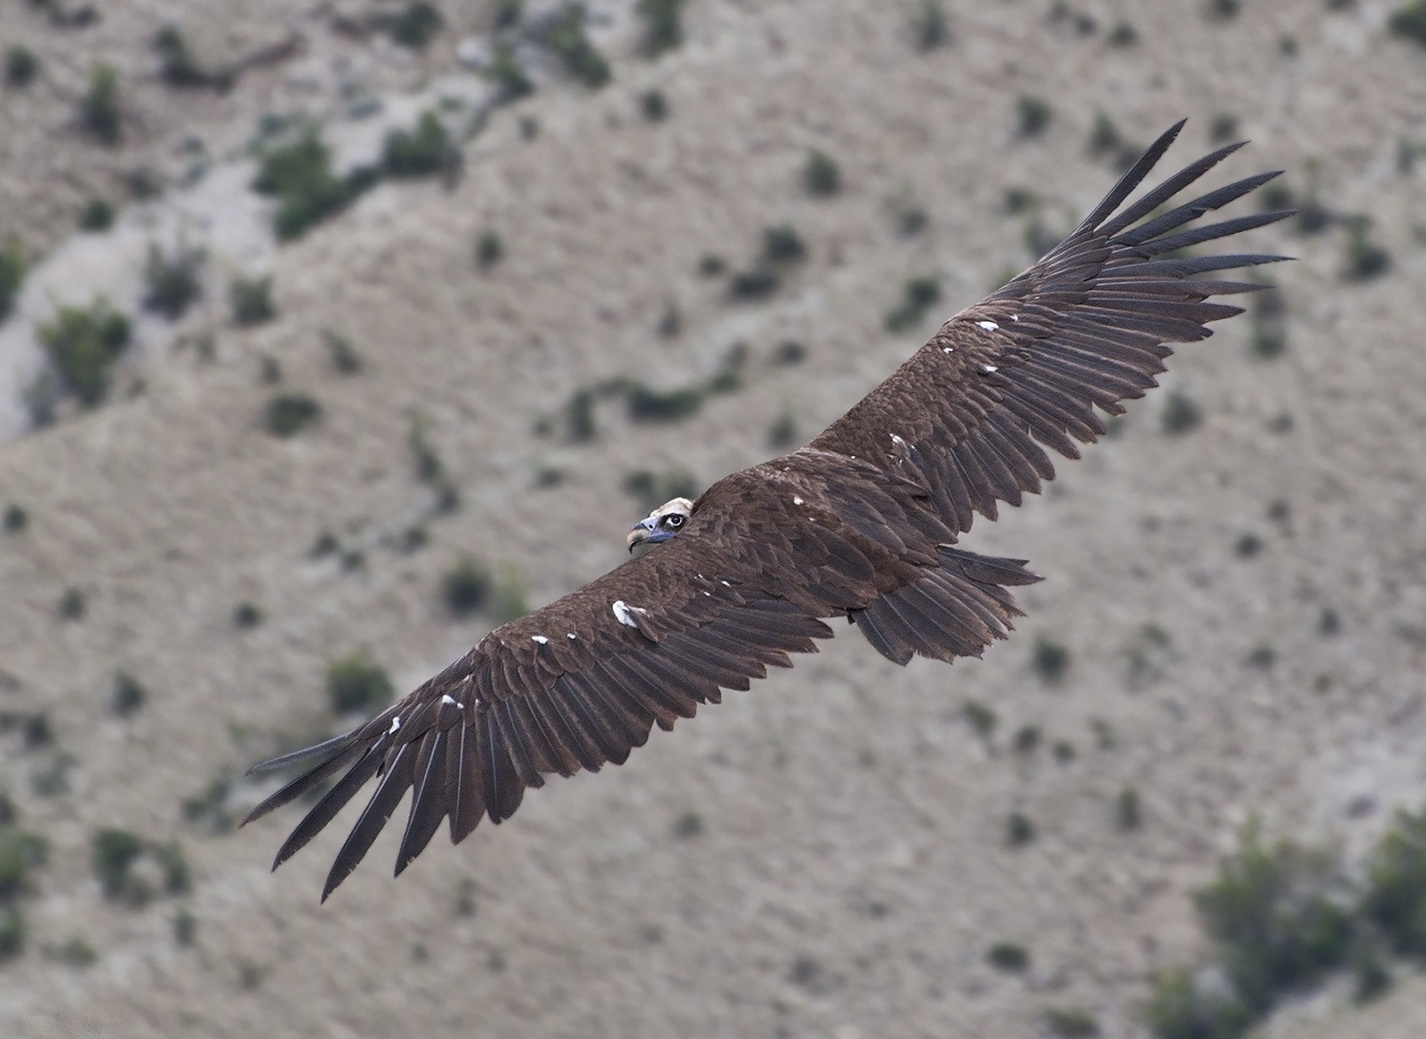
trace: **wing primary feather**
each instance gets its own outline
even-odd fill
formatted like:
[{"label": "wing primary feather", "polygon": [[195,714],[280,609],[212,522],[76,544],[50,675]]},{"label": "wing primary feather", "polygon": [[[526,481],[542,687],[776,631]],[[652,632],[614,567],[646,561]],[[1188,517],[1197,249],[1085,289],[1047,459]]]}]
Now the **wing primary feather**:
[{"label": "wing primary feather", "polygon": [[1158,255],[1204,242],[1221,238],[1276,222],[1293,214],[1293,210],[1279,210],[1264,213],[1252,214],[1189,229],[1173,235],[1137,245],[1136,249],[1151,256]]},{"label": "wing primary feather", "polygon": [[[1107,210],[1096,210],[1095,217],[1103,211],[1099,219],[1085,221],[1101,235],[1110,237],[1152,212],[1166,201],[1210,170],[1225,158],[1243,147],[1246,142],[1235,142],[1223,146],[1191,163],[1148,192],[1112,220],[1106,220],[1127,194],[1127,192]],[[1156,150],[1163,139],[1161,137],[1136,164],[1135,169]],[[1159,149],[1149,166],[1154,165],[1164,152]],[[1147,167],[1140,176],[1140,180],[1148,173]],[[1182,126],[1180,121],[1173,132]]]},{"label": "wing primary feather", "polygon": [[257,805],[239,824],[243,826],[292,801],[334,774],[365,749],[361,743],[353,743],[284,786]]},{"label": "wing primary feather", "polygon": [[378,746],[368,747],[363,755],[351,768],[306,815],[279,849],[272,866],[274,870],[308,843],[317,833],[321,831],[352,797],[381,767],[383,756]]},{"label": "wing primary feather", "polygon": [[1133,228],[1117,233],[1101,229],[1101,233],[1108,233],[1115,244],[1136,245],[1148,240],[1199,217],[1209,211],[1218,209],[1282,174],[1280,170],[1267,172],[1246,178],[1217,189],[1181,205],[1159,217]]},{"label": "wing primary feather", "polygon": [[411,743],[395,748],[385,773],[337,855],[325,882],[322,894],[323,902],[357,866],[370,848],[411,784],[412,770],[409,763],[413,756]]},{"label": "wing primary feather", "polygon": [[474,830],[486,811],[483,757],[478,727],[480,719],[473,723],[464,723],[459,726],[456,750],[447,757],[447,788],[453,792],[454,801],[449,814],[449,833],[452,844],[458,844]]},{"label": "wing primary feather", "polygon": [[439,828],[448,811],[450,790],[446,780],[446,756],[449,745],[448,732],[433,730],[427,734],[419,750],[414,771],[413,799],[395,866],[394,875],[399,876],[416,856],[425,848]]}]

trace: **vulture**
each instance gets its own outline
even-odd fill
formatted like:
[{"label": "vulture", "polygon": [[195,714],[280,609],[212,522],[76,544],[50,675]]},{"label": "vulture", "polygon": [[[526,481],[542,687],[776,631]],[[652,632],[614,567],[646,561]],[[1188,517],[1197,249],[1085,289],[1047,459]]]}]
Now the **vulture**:
[{"label": "vulture", "polygon": [[311,765],[251,811],[248,823],[336,779],[281,845],[273,869],[307,845],[370,780],[377,782],[324,882],[323,901],[357,866],[408,791],[412,793],[394,869],[399,876],[447,821],[452,843],[464,840],[485,816],[498,825],[546,778],[623,762],[658,727],[668,730],[729,689],[741,690],[833,634],[827,619],[847,618],[882,655],[902,666],[918,655],[950,663],[1007,636],[1018,610],[1010,589],[1040,580],[1022,560],[981,555],[959,546],[976,513],[995,521],[1000,502],[1015,505],[1054,476],[1049,449],[1071,459],[1107,429],[1095,409],[1113,416],[1155,384],[1173,344],[1210,336],[1207,324],[1243,311],[1210,299],[1265,287],[1215,275],[1288,258],[1258,253],[1188,254],[1187,248],[1274,223],[1292,211],[1260,212],[1191,227],[1196,219],[1253,191],[1282,171],[1249,176],[1174,205],[1171,200],[1246,142],[1220,147],[1124,205],[1178,135],[1182,121],[1161,135],[1078,227],[1034,265],[983,300],[953,316],[900,368],[803,448],[720,479],[695,500],[674,498],[632,528],[628,546],[654,545],[573,593],[489,632],[468,653],[393,705],[342,736],[258,765],[252,771]]}]

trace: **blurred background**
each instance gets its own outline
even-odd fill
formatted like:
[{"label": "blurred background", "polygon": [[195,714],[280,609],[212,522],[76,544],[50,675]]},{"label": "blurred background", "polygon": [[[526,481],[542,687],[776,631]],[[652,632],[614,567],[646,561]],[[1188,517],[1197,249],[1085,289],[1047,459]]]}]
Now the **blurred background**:
[{"label": "blurred background", "polygon": [[[1124,1],[601,0],[554,2],[3,0],[0,20],[0,1034],[18,1036],[906,1036],[1407,1037],[1426,1029],[1426,715],[1426,454],[1421,292],[1426,260],[1426,5],[1406,0]],[[1295,205],[1298,217],[1247,236],[1243,247],[1299,258],[1261,272],[1281,288],[1175,357],[1172,372],[1038,498],[967,535],[969,549],[1028,558],[1046,582],[1023,591],[1021,631],[978,661],[894,667],[847,634],[598,775],[554,782],[456,849],[440,838],[394,882],[395,825],[325,907],[319,887],[353,812],[275,875],[267,869],[297,810],[234,829],[277,780],[242,776],[252,762],[341,731],[456,658],[488,629],[620,563],[626,529],[652,505],[805,441],[859,399],[951,315],[1025,267],[1088,212],[1142,147],[1181,116],[1190,119],[1162,175],[1228,140],[1253,139],[1205,183],[1281,168],[1287,173],[1231,212]]]}]

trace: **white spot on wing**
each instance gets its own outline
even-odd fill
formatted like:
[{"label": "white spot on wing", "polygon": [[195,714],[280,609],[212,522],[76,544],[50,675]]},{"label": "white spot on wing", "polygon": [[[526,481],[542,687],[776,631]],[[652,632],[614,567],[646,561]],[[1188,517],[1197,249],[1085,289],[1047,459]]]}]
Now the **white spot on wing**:
[{"label": "white spot on wing", "polygon": [[996,322],[988,320],[976,322],[980,327],[988,331],[996,331],[999,327]]},{"label": "white spot on wing", "polygon": [[1019,316],[1017,315],[1011,315],[1011,318],[1012,322],[1018,322],[1019,320]]},{"label": "white spot on wing", "polygon": [[636,615],[647,614],[644,609],[626,604],[623,600],[616,600],[611,607],[615,617],[622,624],[632,627],[637,627]]},{"label": "white spot on wing", "polygon": [[390,729],[388,730],[388,734],[394,733],[399,730],[401,724],[399,715],[393,716]]},{"label": "white spot on wing", "polygon": [[797,496],[794,496],[793,501],[794,505],[800,506],[804,504],[804,500]]},{"label": "white spot on wing", "polygon": [[943,347],[942,349],[944,354],[953,354],[953,348],[949,347]]},{"label": "white spot on wing", "polygon": [[987,364],[983,366],[986,373],[993,373],[998,370],[997,366]]},{"label": "white spot on wing", "polygon": [[577,640],[577,635],[573,632],[566,633],[569,640]]},{"label": "white spot on wing", "polygon": [[532,640],[541,645],[545,645],[549,642],[548,638],[542,635],[533,635]]},{"label": "white spot on wing", "polygon": [[448,694],[444,694],[441,701],[443,705],[453,705],[463,710],[465,705],[456,700]]}]

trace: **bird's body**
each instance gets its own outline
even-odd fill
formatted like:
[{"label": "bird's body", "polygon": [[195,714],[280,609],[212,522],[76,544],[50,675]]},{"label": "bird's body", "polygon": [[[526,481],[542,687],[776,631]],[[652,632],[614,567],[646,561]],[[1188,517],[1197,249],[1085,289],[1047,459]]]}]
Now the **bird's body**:
[{"label": "bird's body", "polygon": [[666,729],[727,689],[740,689],[832,633],[827,618],[851,619],[879,652],[902,665],[916,654],[950,662],[1007,636],[1017,609],[1008,588],[1038,580],[1019,560],[983,557],[956,546],[977,513],[995,520],[999,501],[1015,505],[1055,474],[1045,446],[1072,458],[1106,429],[1093,408],[1113,414],[1154,384],[1172,342],[1204,338],[1205,324],[1240,312],[1207,297],[1256,289],[1251,283],[1195,280],[1198,274],[1282,259],[1258,254],[1157,259],[1162,254],[1273,222],[1287,213],[1262,213],[1186,230],[1184,224],[1251,191],[1275,174],[1245,178],[1150,219],[1167,200],[1239,146],[1219,148],[1114,215],[1173,140],[1177,125],[1155,143],[1084,223],[1040,262],[985,300],[950,319],[923,348],[805,448],[725,477],[692,502],[675,498],[634,528],[628,541],[655,546],[556,602],[496,629],[459,660],[369,722],[319,747],[267,763],[261,769],[321,754],[322,762],[255,808],[251,820],[341,774],[278,852],[278,865],[301,848],[374,776],[380,780],[329,874],[323,898],[355,868],[408,789],[415,791],[397,861],[399,874],[446,820],[457,843],[485,816],[498,823],[515,812],[526,788],[542,786],[544,777],[623,762],[657,724]]}]

